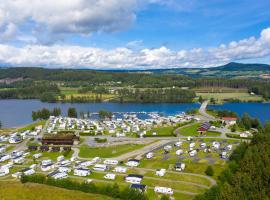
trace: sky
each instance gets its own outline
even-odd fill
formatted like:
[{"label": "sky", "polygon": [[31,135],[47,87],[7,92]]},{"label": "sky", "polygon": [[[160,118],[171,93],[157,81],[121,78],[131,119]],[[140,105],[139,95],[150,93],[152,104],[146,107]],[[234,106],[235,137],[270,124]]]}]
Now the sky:
[{"label": "sky", "polygon": [[17,66],[59,68],[121,69],[145,69],[211,67],[222,65],[231,62],[256,63],[263,63],[270,64],[270,0],[264,0],[141,0],[7,0],[0,0],[0,66]]}]

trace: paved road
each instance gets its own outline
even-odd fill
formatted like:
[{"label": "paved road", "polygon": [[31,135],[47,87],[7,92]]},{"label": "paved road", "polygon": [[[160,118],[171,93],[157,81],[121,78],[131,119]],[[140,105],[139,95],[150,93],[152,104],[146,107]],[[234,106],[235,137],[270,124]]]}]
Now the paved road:
[{"label": "paved road", "polygon": [[208,114],[206,111],[207,106],[209,102],[208,100],[207,100],[203,102],[200,107],[199,111],[200,115],[202,115],[207,121],[216,120],[216,118]]}]

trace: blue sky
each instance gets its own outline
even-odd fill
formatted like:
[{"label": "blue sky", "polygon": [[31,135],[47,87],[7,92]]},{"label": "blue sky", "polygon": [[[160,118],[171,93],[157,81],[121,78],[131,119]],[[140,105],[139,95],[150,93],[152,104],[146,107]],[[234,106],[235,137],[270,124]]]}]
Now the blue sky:
[{"label": "blue sky", "polygon": [[[239,62],[260,62],[269,63],[270,35],[270,1],[264,0],[253,1],[249,0],[161,0],[63,0],[54,1],[48,0],[43,2],[26,0],[8,1],[0,0],[0,47],[0,62],[12,66],[22,66],[79,67],[108,69],[113,68],[162,68],[185,67],[211,67],[234,61]],[[7,54],[6,50],[15,52]]]}]

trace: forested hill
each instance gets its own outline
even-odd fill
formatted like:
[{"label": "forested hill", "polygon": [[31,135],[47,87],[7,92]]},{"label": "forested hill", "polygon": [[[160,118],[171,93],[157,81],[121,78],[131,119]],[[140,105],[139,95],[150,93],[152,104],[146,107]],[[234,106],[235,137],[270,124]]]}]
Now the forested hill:
[{"label": "forested hill", "polygon": [[64,79],[64,75],[65,76],[72,80],[78,79],[79,76],[80,79],[87,80],[92,78],[98,74],[102,75],[104,79],[106,76],[109,80],[113,76],[117,77],[120,81],[123,79],[131,79],[137,76],[133,76],[131,75],[139,73],[143,76],[146,76],[150,74],[175,74],[182,75],[199,78],[205,77],[234,78],[244,78],[267,79],[270,72],[270,65],[264,64],[245,64],[232,62],[225,65],[216,67],[208,68],[185,68],[165,69],[143,70],[99,70],[77,69],[49,69],[34,67],[22,67],[0,68],[0,79],[7,78],[15,78],[22,77],[34,79],[38,80],[42,79],[51,80],[57,80]]}]

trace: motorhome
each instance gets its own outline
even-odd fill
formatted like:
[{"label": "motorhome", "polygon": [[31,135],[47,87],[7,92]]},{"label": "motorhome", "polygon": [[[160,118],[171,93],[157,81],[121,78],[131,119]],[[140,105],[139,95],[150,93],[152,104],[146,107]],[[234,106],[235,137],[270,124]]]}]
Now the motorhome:
[{"label": "motorhome", "polygon": [[154,156],[153,152],[150,152],[146,154],[146,158],[149,159],[153,158],[153,154]]},{"label": "motorhome", "polygon": [[176,163],[175,166],[175,170],[178,171],[183,171],[185,168],[185,163]]},{"label": "motorhome", "polygon": [[159,169],[156,171],[156,175],[159,176],[163,177],[165,175],[166,171],[166,169]]},{"label": "motorhome", "polygon": [[184,153],[185,152],[181,149],[180,149],[176,151],[176,155],[180,155]]}]

